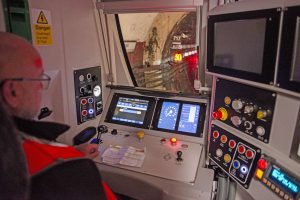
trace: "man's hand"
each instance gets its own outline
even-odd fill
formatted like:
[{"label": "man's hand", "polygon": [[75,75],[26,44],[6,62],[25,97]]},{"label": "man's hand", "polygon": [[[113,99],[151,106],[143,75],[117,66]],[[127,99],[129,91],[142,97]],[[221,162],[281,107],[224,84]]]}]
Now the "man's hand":
[{"label": "man's hand", "polygon": [[98,147],[99,149],[99,145],[97,144],[83,143],[85,144],[81,144],[76,147],[77,149],[85,155],[85,157],[93,159],[94,158],[99,154]]}]

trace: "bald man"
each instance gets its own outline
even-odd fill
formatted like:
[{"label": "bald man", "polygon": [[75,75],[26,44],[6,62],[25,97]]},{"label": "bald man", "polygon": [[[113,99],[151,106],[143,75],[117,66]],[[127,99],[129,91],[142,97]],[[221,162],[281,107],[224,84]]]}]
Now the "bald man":
[{"label": "bald man", "polygon": [[[31,175],[35,174],[50,165],[54,163],[59,159],[66,159],[86,156],[92,158],[99,154],[97,144],[80,145],[78,150],[72,147],[52,142],[56,137],[69,128],[69,127],[61,124],[44,122],[39,122],[32,120],[37,114],[40,108],[41,100],[41,94],[43,90],[48,88],[51,79],[48,75],[44,74],[42,60],[38,52],[32,45],[22,38],[10,33],[0,32],[0,84],[1,94],[10,115],[13,116],[23,139],[23,147],[25,154],[29,171]],[[107,199],[115,199],[114,195],[109,190],[104,183]]]}]

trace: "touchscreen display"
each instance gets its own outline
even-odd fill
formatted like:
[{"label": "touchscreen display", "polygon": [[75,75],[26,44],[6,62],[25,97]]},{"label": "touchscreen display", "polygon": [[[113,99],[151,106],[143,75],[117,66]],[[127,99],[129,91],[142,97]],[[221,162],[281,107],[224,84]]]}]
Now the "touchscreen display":
[{"label": "touchscreen display", "polygon": [[162,105],[161,111],[159,115],[159,118],[157,127],[162,129],[171,130],[175,130],[175,127],[177,119],[180,103],[165,101],[164,101]]},{"label": "touchscreen display", "polygon": [[196,133],[198,125],[199,120],[200,106],[201,105],[187,104],[184,103],[182,107],[179,124],[178,131],[183,132],[192,133]]},{"label": "touchscreen display", "polygon": [[112,120],[117,121],[129,123],[138,124],[142,125],[144,122],[147,109],[148,109],[149,101],[147,100],[135,98],[119,97],[117,104],[112,117]]}]

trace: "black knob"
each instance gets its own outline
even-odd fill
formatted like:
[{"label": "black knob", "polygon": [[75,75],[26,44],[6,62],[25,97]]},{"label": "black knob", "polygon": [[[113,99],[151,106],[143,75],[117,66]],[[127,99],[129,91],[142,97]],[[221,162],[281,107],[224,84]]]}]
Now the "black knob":
[{"label": "black knob", "polygon": [[111,132],[112,135],[117,135],[118,133],[117,129],[113,129]]},{"label": "black knob", "polygon": [[97,127],[97,131],[100,133],[107,133],[108,131],[108,130],[107,126],[103,125],[101,125]]},{"label": "black knob", "polygon": [[183,161],[182,156],[182,151],[178,151],[176,152],[177,156],[176,160],[179,161]]}]

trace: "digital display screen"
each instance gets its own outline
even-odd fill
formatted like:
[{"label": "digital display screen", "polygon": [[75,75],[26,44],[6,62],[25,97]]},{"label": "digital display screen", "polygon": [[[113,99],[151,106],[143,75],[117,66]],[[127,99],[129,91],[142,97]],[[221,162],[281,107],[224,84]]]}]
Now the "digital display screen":
[{"label": "digital display screen", "polygon": [[299,191],[299,183],[297,183],[294,179],[290,177],[284,172],[279,169],[272,166],[271,173],[270,171],[269,178],[272,180],[288,192],[294,196],[292,197],[296,197]]},{"label": "digital display screen", "polygon": [[149,101],[147,100],[135,98],[121,97],[119,97],[112,118],[112,120],[117,121],[135,124],[140,124],[141,126],[144,122],[145,116],[149,105]]},{"label": "digital display screen", "polygon": [[182,107],[179,124],[178,131],[190,133],[196,133],[198,125],[200,109],[200,105],[189,104],[185,104],[185,102]]},{"label": "digital display screen", "polygon": [[180,103],[167,101],[164,101],[162,105],[161,111],[159,115],[159,118],[157,127],[162,129],[171,130],[175,130],[176,123],[179,109]]},{"label": "digital display screen", "polygon": [[266,18],[260,19],[254,19],[227,21],[219,22],[215,23],[214,40],[214,66],[218,66],[224,68],[261,74],[263,66],[263,59],[265,38],[266,26]]}]

